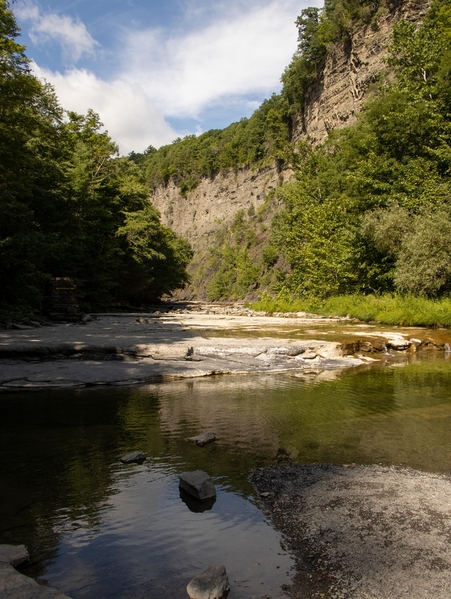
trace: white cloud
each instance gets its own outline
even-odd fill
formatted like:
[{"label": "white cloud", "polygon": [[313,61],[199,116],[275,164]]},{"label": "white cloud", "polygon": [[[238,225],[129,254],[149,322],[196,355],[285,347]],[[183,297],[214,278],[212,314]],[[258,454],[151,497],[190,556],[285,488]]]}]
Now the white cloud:
[{"label": "white cloud", "polygon": [[[303,7],[311,5],[312,0],[231,0],[212,3],[201,0],[186,0],[186,19],[173,29],[155,28],[124,30],[115,37],[118,48],[108,48],[110,58],[116,53],[116,67],[109,61],[110,81],[105,81],[89,70],[72,68],[62,73],[36,67],[36,73],[54,85],[62,107],[85,114],[89,107],[97,112],[114,140],[118,143],[123,154],[144,149],[150,144],[159,147],[186,133],[175,132],[164,117],[179,119],[192,118],[200,120],[196,133],[202,129],[202,118],[213,113],[246,115],[258,106],[257,97],[267,97],[279,88],[280,77],[296,48],[297,31],[294,22]],[[96,43],[80,21],[52,14],[42,17],[38,8],[32,3],[21,9],[21,16],[31,21],[34,34],[51,35],[72,51],[73,58],[94,51]],[[319,6],[323,0],[313,0]]]},{"label": "white cloud", "polygon": [[118,80],[106,82],[96,77],[93,73],[80,69],[73,69],[63,74],[42,69],[38,65],[33,65],[36,75],[49,81],[55,88],[60,104],[67,110],[71,110],[83,114],[90,108],[97,112],[113,140],[119,145],[121,154],[127,154],[131,151],[142,151],[151,144],[157,147],[169,143],[178,136],[157,110],[138,84],[131,84]]},{"label": "white cloud", "polygon": [[[140,81],[146,93],[166,116],[197,118],[208,104],[233,97],[244,96],[253,93],[270,93],[278,88],[280,77],[296,49],[297,33],[294,21],[302,8],[296,0],[274,0],[264,5],[243,8],[240,2],[202,28],[183,34],[179,34],[161,29],[133,30],[125,33],[122,48],[123,61],[121,78],[129,82]],[[312,4],[307,0],[302,6]]]},{"label": "white cloud", "polygon": [[16,12],[22,19],[31,21],[31,27],[28,33],[32,42],[38,46],[44,45],[50,41],[55,41],[61,45],[64,59],[74,65],[83,55],[94,55],[96,49],[100,45],[89,33],[84,23],[77,19],[73,19],[68,16],[60,16],[55,13],[41,14],[39,8],[30,2],[18,8]]}]

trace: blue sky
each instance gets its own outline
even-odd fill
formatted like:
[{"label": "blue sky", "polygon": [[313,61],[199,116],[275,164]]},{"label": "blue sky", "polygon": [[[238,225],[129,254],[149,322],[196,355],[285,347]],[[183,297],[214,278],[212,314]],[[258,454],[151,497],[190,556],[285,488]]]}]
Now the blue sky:
[{"label": "blue sky", "polygon": [[89,0],[17,0],[11,6],[22,30],[20,42],[27,46],[27,56],[33,60],[33,67],[37,75],[52,83],[63,107],[84,114],[89,107],[96,111],[123,154],[133,151],[141,151],[151,144],[157,147],[170,142],[177,137],[222,127],[251,114],[265,98],[280,90],[280,77],[295,51],[297,34],[294,21],[304,7],[323,5],[319,0]]}]

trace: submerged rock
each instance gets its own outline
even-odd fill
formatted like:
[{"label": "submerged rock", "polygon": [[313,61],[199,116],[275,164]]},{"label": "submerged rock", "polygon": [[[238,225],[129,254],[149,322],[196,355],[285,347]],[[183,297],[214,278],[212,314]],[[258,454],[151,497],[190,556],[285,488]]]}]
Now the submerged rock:
[{"label": "submerged rock", "polygon": [[212,509],[216,501],[216,496],[201,501],[187,492],[183,488],[179,487],[180,498],[190,511],[194,513],[202,513],[208,511]]},{"label": "submerged rock", "polygon": [[146,455],[141,452],[137,451],[136,451],[122,457],[121,462],[126,464],[133,463],[142,463],[146,460]]},{"label": "submerged rock", "polygon": [[197,470],[198,471],[186,472],[179,475],[179,487],[183,489],[192,496],[202,501],[210,499],[216,496],[216,489],[210,476],[203,471]]},{"label": "submerged rock", "polygon": [[193,443],[201,447],[205,446],[205,445],[213,442],[217,439],[216,438],[215,434],[212,432],[208,432],[201,434],[187,439],[188,442]]},{"label": "submerged rock", "polygon": [[224,599],[228,594],[230,590],[230,586],[227,574],[226,569],[222,564],[217,566],[212,566],[200,574],[194,577],[188,584],[186,589],[190,599]]}]

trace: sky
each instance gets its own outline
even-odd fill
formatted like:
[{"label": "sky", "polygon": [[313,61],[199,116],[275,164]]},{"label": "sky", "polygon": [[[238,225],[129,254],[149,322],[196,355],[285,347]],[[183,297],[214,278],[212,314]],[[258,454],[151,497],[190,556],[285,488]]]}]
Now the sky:
[{"label": "sky", "polygon": [[121,154],[144,151],[150,144],[157,148],[179,137],[225,127],[244,117],[249,117],[262,101],[281,90],[280,78],[297,47],[296,18],[306,6],[322,6],[319,0],[17,0],[11,6],[21,30],[20,43],[24,44],[35,74],[52,84],[63,108],[83,114],[90,108],[97,112],[113,140],[119,145]]}]

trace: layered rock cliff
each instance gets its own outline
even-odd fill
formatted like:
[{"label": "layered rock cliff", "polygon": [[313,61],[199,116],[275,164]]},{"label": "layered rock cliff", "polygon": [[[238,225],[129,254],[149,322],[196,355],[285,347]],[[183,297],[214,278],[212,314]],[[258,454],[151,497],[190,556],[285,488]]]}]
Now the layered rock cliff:
[{"label": "layered rock cliff", "polygon": [[387,49],[394,24],[402,18],[414,22],[420,21],[430,4],[430,0],[404,0],[389,5],[379,16],[375,24],[357,27],[347,39],[330,47],[321,69],[307,93],[304,112],[295,117],[293,127],[293,142],[306,137],[315,144],[321,143],[331,130],[338,129],[353,124],[371,85],[377,80],[377,76],[386,66],[384,59],[387,55]]},{"label": "layered rock cliff", "polygon": [[292,177],[292,171],[288,170],[279,172],[275,165],[260,169],[242,168],[237,171],[231,170],[224,174],[220,174],[213,178],[204,178],[195,190],[188,192],[185,198],[181,194],[179,188],[172,183],[157,188],[152,197],[152,203],[160,211],[162,222],[170,227],[184,238],[188,239],[195,250],[201,250],[208,246],[211,239],[220,228],[226,227],[232,223],[237,212],[243,209],[247,214],[254,213],[263,204],[268,193],[287,181]]},{"label": "layered rock cliff", "polygon": [[[386,67],[384,60],[387,54],[387,46],[393,26],[401,18],[419,22],[430,4],[429,0],[398,0],[382,11],[375,24],[358,26],[347,39],[331,46],[317,75],[307,94],[304,112],[293,119],[292,141],[296,142],[302,138],[311,140],[315,144],[321,143],[330,131],[353,123],[372,84],[376,81],[378,74]],[[244,168],[218,175],[214,178],[205,178],[198,187],[183,196],[177,186],[172,183],[157,188],[152,195],[152,202],[161,213],[162,222],[187,239],[196,251],[201,251],[207,247],[217,231],[231,224],[238,210],[257,210],[269,192],[294,176],[291,170],[279,171],[275,164],[259,170]]]}]

